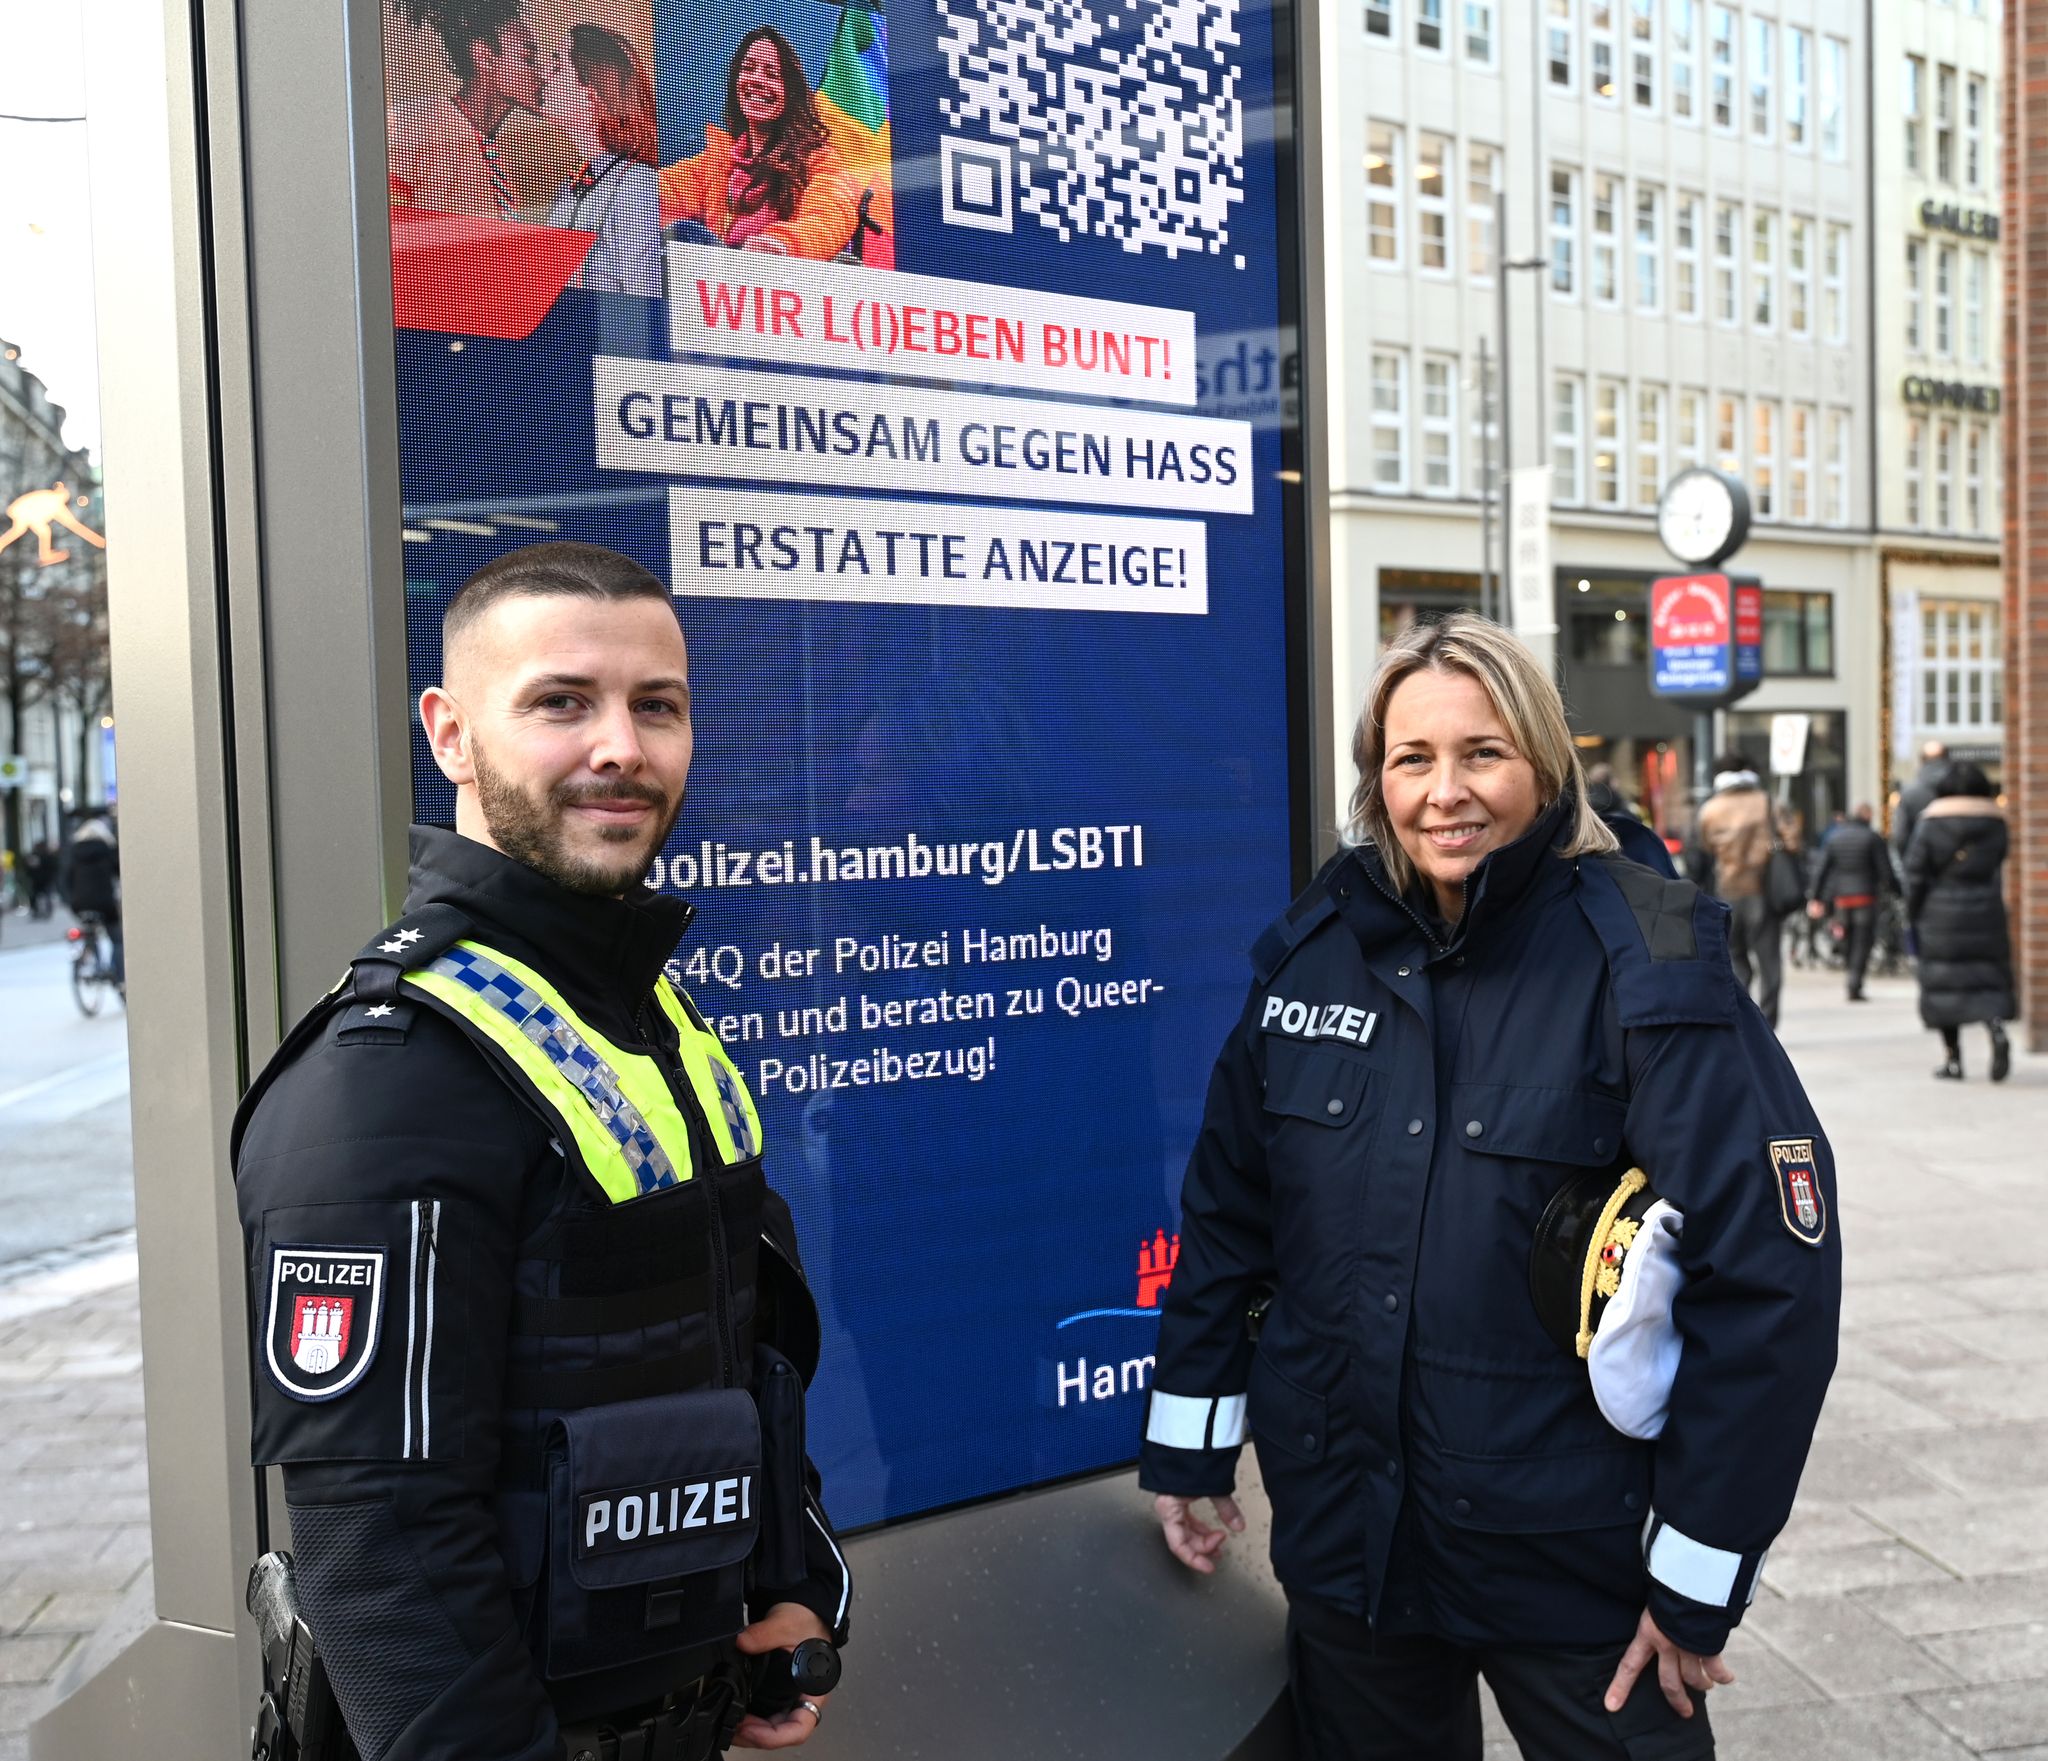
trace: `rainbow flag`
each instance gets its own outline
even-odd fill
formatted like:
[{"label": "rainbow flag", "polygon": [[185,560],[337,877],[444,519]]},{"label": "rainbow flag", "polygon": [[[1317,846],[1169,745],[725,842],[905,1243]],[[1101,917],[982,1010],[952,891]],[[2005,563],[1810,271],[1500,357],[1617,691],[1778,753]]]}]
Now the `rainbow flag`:
[{"label": "rainbow flag", "polygon": [[842,8],[823,78],[815,94],[817,112],[848,171],[867,198],[867,219],[881,231],[868,230],[863,243],[863,260],[872,267],[894,267],[893,201],[886,18],[878,6],[850,0]]}]

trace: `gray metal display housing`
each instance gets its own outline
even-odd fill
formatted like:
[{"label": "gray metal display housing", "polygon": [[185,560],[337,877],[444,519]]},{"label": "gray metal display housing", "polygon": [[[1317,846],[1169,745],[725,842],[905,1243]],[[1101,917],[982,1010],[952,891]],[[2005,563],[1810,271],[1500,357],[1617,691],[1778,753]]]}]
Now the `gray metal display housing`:
[{"label": "gray metal display housing", "polygon": [[[403,893],[408,722],[379,0],[320,5],[87,0],[90,142],[110,539],[113,664],[122,737],[131,1053],[153,1564],[136,1601],[76,1659],[29,1741],[35,1761],[212,1761],[245,1751],[261,1671],[241,1592],[276,1497],[248,1467],[245,1268],[226,1170],[229,1121],[245,1081]],[[823,1751],[841,1757],[1283,1758],[1288,1752],[1280,1595],[1264,1565],[1263,1498],[1247,1485],[1252,1529],[1214,1580],[1198,1580],[1169,1561],[1133,1476],[1122,1473],[909,1523],[851,1542],[858,1636]],[[1334,814],[1314,609],[1290,633],[1300,775],[1313,780],[1296,862]],[[1311,546],[1304,608],[1326,604],[1326,545]],[[1321,271],[1311,227],[1303,289],[1312,320]],[[1313,150],[1299,169],[1314,213]]]}]

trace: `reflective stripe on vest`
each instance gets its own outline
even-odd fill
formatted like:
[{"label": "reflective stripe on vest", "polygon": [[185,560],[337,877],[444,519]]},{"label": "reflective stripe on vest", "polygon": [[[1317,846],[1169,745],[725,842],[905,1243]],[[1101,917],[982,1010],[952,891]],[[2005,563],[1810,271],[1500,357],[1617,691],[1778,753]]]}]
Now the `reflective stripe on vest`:
[{"label": "reflective stripe on vest", "polygon": [[[693,1173],[687,1127],[659,1067],[651,1057],[623,1051],[575,1015],[561,995],[529,966],[472,941],[461,941],[423,969],[405,974],[404,982],[440,1001],[504,1052],[571,1133],[584,1164],[614,1203],[689,1180]],[[728,1161],[743,1160],[727,1118],[704,1039],[690,1022],[681,1032],[683,1068],[705,1112],[720,1153]],[[758,1122],[744,1088],[719,1051],[718,1075],[737,1092],[742,1115],[752,1122],[751,1145],[759,1146]],[[680,1012],[662,980],[655,986],[672,1021]]]},{"label": "reflective stripe on vest", "polygon": [[664,977],[655,986],[658,1000],[678,1033],[686,1072],[724,1158],[730,1163],[750,1159],[761,1152],[762,1132],[757,1110],[744,1084],[716,1035],[699,1026]]}]

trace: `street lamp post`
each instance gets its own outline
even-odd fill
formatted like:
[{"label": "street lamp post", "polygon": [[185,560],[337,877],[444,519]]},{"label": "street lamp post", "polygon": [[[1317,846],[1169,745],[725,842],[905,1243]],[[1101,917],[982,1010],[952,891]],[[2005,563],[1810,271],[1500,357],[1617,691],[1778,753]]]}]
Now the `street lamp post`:
[{"label": "street lamp post", "polygon": [[[1509,273],[1544,269],[1549,259],[1539,255],[1517,260],[1506,258],[1508,206],[1505,188],[1496,196],[1496,323],[1498,339],[1498,463],[1486,488],[1482,538],[1485,560],[1482,575],[1482,613],[1504,624],[1512,622],[1509,590],[1510,514],[1506,498],[1512,455],[1511,394],[1508,285]],[[1500,568],[1494,569],[1492,545],[1494,493],[1500,494]]]}]

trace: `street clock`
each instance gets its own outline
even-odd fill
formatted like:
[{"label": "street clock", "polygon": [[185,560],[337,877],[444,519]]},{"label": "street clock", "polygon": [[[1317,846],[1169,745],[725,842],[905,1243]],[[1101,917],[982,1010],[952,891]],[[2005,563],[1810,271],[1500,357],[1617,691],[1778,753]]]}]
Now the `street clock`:
[{"label": "street clock", "polygon": [[1666,549],[1680,562],[1697,569],[1709,568],[1736,552],[1749,535],[1751,503],[1745,486],[1736,477],[1710,468],[1698,467],[1682,471],[1668,483],[1660,500],[1657,517],[1658,534]]}]

